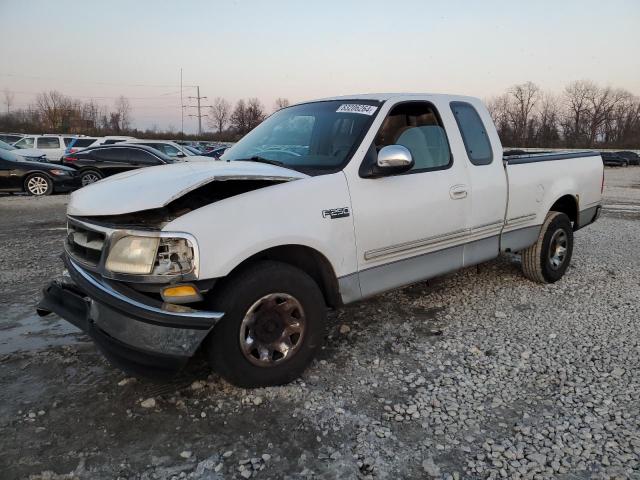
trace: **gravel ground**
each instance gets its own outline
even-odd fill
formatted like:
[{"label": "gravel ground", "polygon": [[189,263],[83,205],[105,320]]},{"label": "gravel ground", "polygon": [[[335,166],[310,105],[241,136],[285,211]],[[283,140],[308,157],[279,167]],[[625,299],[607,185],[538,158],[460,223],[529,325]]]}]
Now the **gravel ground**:
[{"label": "gravel ground", "polygon": [[61,269],[58,257],[63,236],[65,195],[46,198],[0,197],[0,302],[5,313],[0,320],[0,475],[4,479],[301,478],[557,478],[561,479],[640,478],[640,275],[640,167],[607,170],[606,206],[602,219],[577,233],[573,262],[564,279],[555,285],[537,285],[524,279],[515,260],[501,259],[438,279],[379,296],[330,315],[325,347],[301,380],[284,387],[245,390],[234,388],[209,371],[199,358],[183,374],[169,383],[155,384],[128,378],[105,362],[85,336],[55,317],[42,320],[32,314],[42,284]]}]

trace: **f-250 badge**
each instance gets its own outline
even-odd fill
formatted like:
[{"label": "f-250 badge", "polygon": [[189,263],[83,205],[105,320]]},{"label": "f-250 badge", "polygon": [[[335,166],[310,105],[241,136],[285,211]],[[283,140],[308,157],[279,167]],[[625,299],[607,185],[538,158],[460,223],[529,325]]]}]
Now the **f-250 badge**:
[{"label": "f-250 badge", "polygon": [[342,207],[338,208],[323,210],[322,213],[323,218],[329,218],[333,219],[347,217],[351,214],[348,207]]}]

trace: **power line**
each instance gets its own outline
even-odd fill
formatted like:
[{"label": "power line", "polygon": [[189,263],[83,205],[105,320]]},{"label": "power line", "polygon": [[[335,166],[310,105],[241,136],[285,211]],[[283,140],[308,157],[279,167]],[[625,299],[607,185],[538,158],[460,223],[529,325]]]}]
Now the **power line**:
[{"label": "power line", "polygon": [[[135,83],[131,84],[112,82],[101,82],[79,81],[64,79],[57,77],[38,76],[32,75],[27,75],[8,73],[1,73],[0,76],[15,78],[22,78],[38,80],[48,80],[61,81],[67,84],[69,83],[83,85],[81,84],[91,85],[112,86],[135,87],[164,88],[175,88],[180,87],[180,85],[172,84],[155,84]],[[191,88],[195,88],[195,85],[184,85],[184,87]]]}]

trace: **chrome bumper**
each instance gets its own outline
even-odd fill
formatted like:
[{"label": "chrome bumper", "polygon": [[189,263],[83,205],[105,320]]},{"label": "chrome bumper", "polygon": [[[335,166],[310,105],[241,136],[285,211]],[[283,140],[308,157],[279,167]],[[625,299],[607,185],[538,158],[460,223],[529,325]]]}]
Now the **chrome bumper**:
[{"label": "chrome bumper", "polygon": [[182,306],[154,301],[134,290],[99,277],[84,270],[66,255],[64,259],[70,278],[53,281],[44,290],[44,296],[38,307],[38,314],[43,315],[54,312],[90,335],[106,356],[119,367],[137,374],[156,377],[158,373],[172,373],[180,369],[196,351],[217,322],[223,317],[223,313],[197,310]]}]

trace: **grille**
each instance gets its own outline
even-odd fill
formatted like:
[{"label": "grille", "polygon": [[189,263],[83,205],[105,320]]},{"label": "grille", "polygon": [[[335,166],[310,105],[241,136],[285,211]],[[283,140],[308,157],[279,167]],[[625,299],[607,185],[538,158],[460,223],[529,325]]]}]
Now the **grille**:
[{"label": "grille", "polygon": [[67,231],[67,248],[72,257],[86,264],[93,266],[97,266],[100,260],[105,241],[105,233],[94,231],[68,222]]}]

